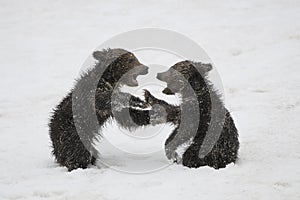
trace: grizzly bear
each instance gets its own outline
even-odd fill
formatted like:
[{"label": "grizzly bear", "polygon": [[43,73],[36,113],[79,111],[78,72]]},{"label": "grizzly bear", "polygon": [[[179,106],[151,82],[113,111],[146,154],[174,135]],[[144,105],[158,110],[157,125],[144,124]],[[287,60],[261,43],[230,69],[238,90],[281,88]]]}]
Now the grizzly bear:
[{"label": "grizzly bear", "polygon": [[[151,111],[156,113],[157,119],[153,122],[157,124],[167,122],[175,124],[175,129],[165,142],[165,151],[168,158],[191,168],[197,168],[201,166],[209,166],[216,169],[225,168],[227,164],[234,163],[237,159],[239,146],[238,133],[230,113],[225,107],[220,96],[212,84],[208,79],[207,74],[212,68],[213,65],[190,61],[186,61],[178,62],[165,72],[157,74],[157,79],[167,83],[167,87],[163,91],[164,94],[171,95],[177,93],[181,94],[182,102],[180,106],[171,105],[162,100],[155,98],[149,91],[145,90],[145,100],[156,109]],[[198,122],[192,113],[197,113],[193,110],[198,110],[199,118]],[[183,109],[187,113],[183,123]],[[195,135],[191,134],[193,128],[195,128]],[[194,91],[190,93],[189,87]],[[178,151],[179,147],[182,150]]]},{"label": "grizzly bear", "polygon": [[96,65],[91,69],[81,75],[74,87],[55,109],[49,123],[49,130],[53,148],[52,152],[59,164],[66,167],[70,171],[79,168],[86,168],[90,164],[94,164],[99,155],[93,145],[95,138],[101,134],[101,128],[109,118],[115,118],[121,126],[129,129],[149,124],[149,111],[134,108],[147,108],[147,103],[138,98],[127,93],[120,92],[119,88],[123,85],[127,85],[133,87],[138,85],[136,78],[140,75],[144,75],[148,73],[148,67],[141,64],[138,60],[132,53],[122,49],[106,49],[108,50],[96,51],[92,55],[97,61]]}]

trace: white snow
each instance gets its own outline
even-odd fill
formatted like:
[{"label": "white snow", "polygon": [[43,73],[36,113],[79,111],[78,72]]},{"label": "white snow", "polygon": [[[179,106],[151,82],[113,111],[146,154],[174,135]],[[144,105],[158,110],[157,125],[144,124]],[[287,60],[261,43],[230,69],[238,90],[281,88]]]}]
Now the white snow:
[{"label": "white snow", "polygon": [[[0,88],[1,92],[0,103],[0,199],[56,199],[99,199],[103,200],[178,199],[300,199],[300,137],[299,133],[300,95],[300,2],[296,0],[210,1],[127,1],[70,1],[35,1],[31,0],[23,1],[0,1]],[[241,145],[238,163],[217,171],[208,167],[196,169],[185,168],[179,165],[173,165],[153,173],[138,175],[122,173],[106,167],[100,168],[92,167],[85,170],[80,169],[68,173],[65,167],[58,167],[50,153],[50,142],[47,125],[51,110],[71,88],[84,60],[100,44],[114,35],[130,30],[145,27],[155,27],[178,31],[202,45],[215,64],[222,78],[226,97],[226,104],[232,113],[239,131]],[[151,146],[143,145],[137,146],[143,151],[151,150]],[[163,138],[151,144],[163,146]],[[120,157],[111,157],[117,166]]]}]

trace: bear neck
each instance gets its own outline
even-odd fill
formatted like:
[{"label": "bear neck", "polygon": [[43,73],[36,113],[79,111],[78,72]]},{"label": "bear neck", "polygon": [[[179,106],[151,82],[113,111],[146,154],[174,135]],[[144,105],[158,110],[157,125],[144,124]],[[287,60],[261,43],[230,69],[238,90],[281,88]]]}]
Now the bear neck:
[{"label": "bear neck", "polygon": [[191,88],[193,89],[194,94],[190,91],[190,87],[189,89],[185,89],[181,92],[182,100],[182,104],[190,105],[192,102],[193,104],[195,103],[199,105],[199,108],[204,108],[204,107],[208,108],[211,106],[210,93],[213,91],[209,82],[206,78],[199,75],[200,76],[194,76],[188,80],[189,83]]},{"label": "bear neck", "polygon": [[182,107],[187,109],[193,104],[197,101],[196,103],[199,108],[199,119],[198,134],[194,137],[193,142],[199,148],[202,143],[205,136],[208,131],[210,126],[214,127],[213,130],[217,127],[222,126],[224,123],[225,116],[227,111],[222,101],[220,96],[217,92],[213,87],[209,80],[205,77],[198,76],[194,79],[189,81],[197,97],[197,100],[190,95],[192,94],[182,91]]},{"label": "bear neck", "polygon": [[[214,88],[210,81],[205,77],[198,75],[199,76],[195,76],[189,80],[190,85],[194,91],[193,95],[188,89],[184,90],[181,92],[182,100],[182,106],[188,109],[189,107],[194,106],[198,106],[199,108],[201,123],[203,122],[204,124],[210,121],[211,112],[223,112],[225,108],[220,96]],[[213,111],[211,110],[214,109]]]}]

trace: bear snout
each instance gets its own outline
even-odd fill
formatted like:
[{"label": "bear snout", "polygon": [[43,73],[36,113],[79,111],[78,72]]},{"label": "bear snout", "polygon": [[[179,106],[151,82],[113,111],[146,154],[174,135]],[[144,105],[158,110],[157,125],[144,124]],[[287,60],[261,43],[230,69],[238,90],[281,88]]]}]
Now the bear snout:
[{"label": "bear snout", "polygon": [[148,74],[149,70],[149,67],[144,65],[139,66],[141,67],[140,74],[139,72],[140,75],[144,75]]},{"label": "bear snout", "polygon": [[157,74],[156,78],[161,81],[166,82],[168,81],[169,74],[168,70],[167,72],[157,73]]}]

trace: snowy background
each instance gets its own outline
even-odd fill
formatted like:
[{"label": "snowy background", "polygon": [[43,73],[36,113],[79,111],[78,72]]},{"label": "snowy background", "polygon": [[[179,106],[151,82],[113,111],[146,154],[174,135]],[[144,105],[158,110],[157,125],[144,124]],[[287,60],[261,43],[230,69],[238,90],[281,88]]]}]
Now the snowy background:
[{"label": "snowy background", "polygon": [[[45,1],[6,1],[0,0],[0,136],[0,200],[13,199],[97,199],[101,200],[180,199],[300,199],[300,137],[299,133],[300,95],[300,2],[287,0],[225,1],[137,1]],[[182,33],[200,44],[212,59],[222,77],[226,98],[226,105],[232,113],[239,131],[241,145],[238,163],[220,170],[204,167],[197,169],[190,169],[175,165],[154,173],[139,175],[121,173],[109,168],[99,168],[94,167],[84,170],[79,169],[68,173],[66,169],[57,165],[50,153],[50,144],[47,125],[51,110],[72,87],[73,81],[86,58],[99,44],[117,34],[130,30],[145,27],[153,27],[170,29]]]}]

